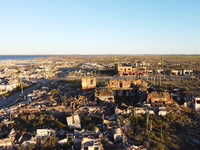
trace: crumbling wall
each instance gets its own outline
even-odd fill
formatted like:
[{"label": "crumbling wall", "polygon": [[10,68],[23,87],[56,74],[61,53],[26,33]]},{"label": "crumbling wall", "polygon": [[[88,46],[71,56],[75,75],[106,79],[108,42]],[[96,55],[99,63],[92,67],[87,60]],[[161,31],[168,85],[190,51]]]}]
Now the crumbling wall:
[{"label": "crumbling wall", "polygon": [[81,143],[81,150],[86,150],[84,149],[93,150],[99,149],[97,150],[104,150],[102,148],[102,144],[100,143],[100,139],[99,138],[97,139],[93,139],[89,137],[83,137]]},{"label": "crumbling wall", "polygon": [[115,96],[97,96],[96,99],[103,101],[111,102],[115,102],[114,97]]},{"label": "crumbling wall", "polygon": [[66,118],[68,126],[74,128],[81,128],[80,119],[79,120],[79,115],[72,115],[74,116],[66,117]]},{"label": "crumbling wall", "polygon": [[96,78],[86,77],[82,77],[82,90],[90,90],[95,88],[96,86]]},{"label": "crumbling wall", "polygon": [[146,108],[134,108],[133,112],[134,110],[134,115],[142,115],[147,113],[148,111],[148,109]]},{"label": "crumbling wall", "polygon": [[119,80],[111,80],[109,81],[107,86],[110,87],[120,87],[120,83]]},{"label": "crumbling wall", "polygon": [[97,90],[96,88],[95,95],[96,96],[100,96],[113,95],[113,92],[111,88],[98,88]]},{"label": "crumbling wall", "polygon": [[125,79],[126,80],[122,79],[118,79],[120,80],[117,79],[115,80],[110,80],[108,83],[107,87],[116,88],[114,87],[119,88],[134,88],[140,85],[141,85],[141,81],[139,80]]},{"label": "crumbling wall", "polygon": [[126,87],[127,88],[131,87],[131,81],[129,80],[120,81],[122,82],[122,87]]},{"label": "crumbling wall", "polygon": [[200,109],[200,97],[195,97],[194,99],[194,103],[193,106],[194,104],[194,109],[199,111]]},{"label": "crumbling wall", "polygon": [[122,140],[122,132],[120,128],[116,128],[115,130],[114,128],[113,140],[114,138],[114,143],[121,142]]},{"label": "crumbling wall", "polygon": [[152,92],[147,95],[147,103],[152,103],[150,104],[155,103],[161,103],[159,102],[172,103],[173,101],[171,95],[167,92],[163,92],[159,93],[155,91]]}]

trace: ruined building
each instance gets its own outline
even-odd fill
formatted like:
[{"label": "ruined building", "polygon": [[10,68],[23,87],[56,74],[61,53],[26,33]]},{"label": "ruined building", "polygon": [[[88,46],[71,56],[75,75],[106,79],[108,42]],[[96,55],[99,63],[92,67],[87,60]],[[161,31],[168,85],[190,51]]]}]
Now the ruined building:
[{"label": "ruined building", "polygon": [[85,90],[91,90],[95,89],[96,85],[96,78],[86,77],[82,77],[82,88],[83,92]]},{"label": "ruined building", "polygon": [[196,97],[193,97],[193,108],[198,111],[200,110],[200,96]]},{"label": "ruined building", "polygon": [[114,99],[112,88],[99,88],[95,90],[95,101],[99,101],[97,100],[111,102],[115,102]]},{"label": "ruined building", "polygon": [[147,84],[145,81],[129,79],[120,79],[110,80],[105,84],[108,86],[97,88],[95,90],[96,84],[96,78],[87,77],[83,77],[82,80],[82,90],[90,90],[95,89],[94,98],[95,96],[95,101],[99,100],[104,101],[110,102],[114,102],[114,96],[135,96],[139,89],[141,91],[146,91],[147,89]]},{"label": "ruined building", "polygon": [[79,116],[78,114],[72,116],[66,117],[66,119],[68,126],[76,129],[77,128],[81,128],[81,126]]},{"label": "ruined building", "polygon": [[161,105],[166,104],[173,103],[172,96],[167,92],[161,92],[159,93],[155,91],[152,92],[147,95],[147,103],[150,103],[152,105]]},{"label": "ruined building", "polygon": [[143,80],[143,82],[140,80],[124,79],[120,79],[122,80],[111,80],[107,83],[107,87],[110,88],[112,88],[113,92],[113,95],[116,96],[134,96],[134,95],[137,91],[139,88],[139,87],[144,85],[146,88],[147,84],[143,84],[145,83]]},{"label": "ruined building", "polygon": [[117,64],[116,63],[115,68],[116,73],[119,73],[117,74],[121,76],[126,75],[131,76],[135,76],[138,71],[139,76],[140,75],[144,75],[145,74],[145,70],[137,70],[137,68],[132,67],[134,66],[128,65]]}]

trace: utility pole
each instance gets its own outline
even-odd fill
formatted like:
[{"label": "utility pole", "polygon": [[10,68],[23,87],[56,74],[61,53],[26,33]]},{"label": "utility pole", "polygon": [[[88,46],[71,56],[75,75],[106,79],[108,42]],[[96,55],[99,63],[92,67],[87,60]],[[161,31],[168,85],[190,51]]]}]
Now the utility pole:
[{"label": "utility pole", "polygon": [[161,73],[160,75],[160,87],[161,85]]},{"label": "utility pole", "polygon": [[12,112],[10,110],[10,121],[12,118]]},{"label": "utility pole", "polygon": [[147,76],[146,74],[147,77],[147,81],[148,79],[148,72],[147,70]]},{"label": "utility pole", "polygon": [[147,124],[146,129],[148,134],[148,129],[149,119],[149,115],[147,115]]},{"label": "utility pole", "polygon": [[162,124],[161,126],[161,142],[162,140]]},{"label": "utility pole", "polygon": [[156,75],[156,82],[158,86],[158,75]]},{"label": "utility pole", "polygon": [[22,96],[23,94],[23,88],[21,80],[21,77],[20,80],[21,88]]},{"label": "utility pole", "polygon": [[177,79],[177,88],[179,84],[179,79]]},{"label": "utility pole", "polygon": [[139,77],[138,70],[138,66],[136,61],[136,80],[140,79],[139,78],[138,75]]}]

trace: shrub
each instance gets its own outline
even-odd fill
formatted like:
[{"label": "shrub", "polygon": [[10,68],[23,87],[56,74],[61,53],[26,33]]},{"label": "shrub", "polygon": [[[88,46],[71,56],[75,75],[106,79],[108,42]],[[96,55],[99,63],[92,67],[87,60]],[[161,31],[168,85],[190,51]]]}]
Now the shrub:
[{"label": "shrub", "polygon": [[24,114],[22,117],[21,115],[21,120],[24,120],[22,121],[27,122],[27,118]]},{"label": "shrub", "polygon": [[155,150],[162,150],[166,148],[163,144],[159,143],[152,149]]},{"label": "shrub", "polygon": [[150,142],[148,141],[144,141],[143,145],[144,145],[145,148],[149,148],[150,146]]},{"label": "shrub", "polygon": [[55,95],[59,93],[58,90],[54,89],[50,92],[51,95]]},{"label": "shrub", "polygon": [[35,145],[34,144],[30,144],[28,148],[30,150],[34,149],[35,147]]}]

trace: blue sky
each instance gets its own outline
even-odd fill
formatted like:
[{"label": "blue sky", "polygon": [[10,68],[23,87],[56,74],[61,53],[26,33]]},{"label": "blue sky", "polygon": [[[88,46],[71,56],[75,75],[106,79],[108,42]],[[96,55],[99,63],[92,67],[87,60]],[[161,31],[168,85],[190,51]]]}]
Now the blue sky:
[{"label": "blue sky", "polygon": [[200,54],[200,0],[123,0],[49,0],[36,0],[32,1],[22,0],[0,0],[0,55],[7,54]]}]

